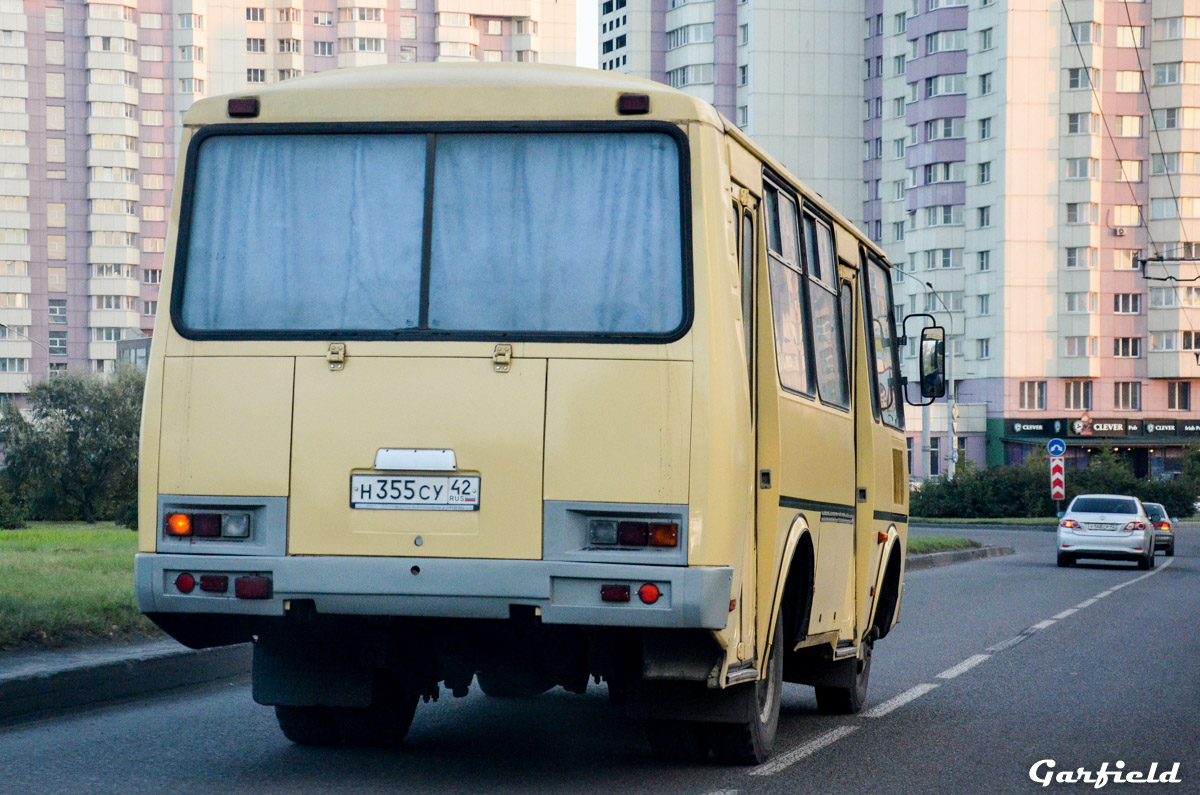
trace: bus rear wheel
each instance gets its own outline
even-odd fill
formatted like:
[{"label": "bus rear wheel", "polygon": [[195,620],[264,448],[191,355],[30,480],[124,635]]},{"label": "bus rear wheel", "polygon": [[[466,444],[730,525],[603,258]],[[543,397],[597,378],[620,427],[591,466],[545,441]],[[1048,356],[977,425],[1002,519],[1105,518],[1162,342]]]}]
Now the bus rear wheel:
[{"label": "bus rear wheel", "polygon": [[859,712],[866,701],[874,641],[869,638],[863,641],[859,656],[855,662],[854,680],[852,686],[816,686],[815,691],[819,711],[825,714],[854,714]]},{"label": "bus rear wheel", "polygon": [[760,764],[769,757],[774,747],[779,719],[783,680],[782,656],[778,642],[772,646],[765,676],[752,686],[742,686],[750,719],[740,723],[713,723],[709,725],[709,738],[713,752],[718,761],[726,764],[749,765]]},{"label": "bus rear wheel", "polygon": [[295,744],[309,746],[321,746],[336,745],[340,743],[340,737],[333,717],[332,708],[324,706],[280,706],[274,707],[278,724],[285,737]]},{"label": "bus rear wheel", "polygon": [[379,672],[376,677],[371,704],[362,708],[336,707],[332,709],[334,722],[343,743],[354,746],[375,747],[387,747],[399,745],[405,738],[411,726],[419,698],[417,694],[406,690],[401,683],[391,676]]}]

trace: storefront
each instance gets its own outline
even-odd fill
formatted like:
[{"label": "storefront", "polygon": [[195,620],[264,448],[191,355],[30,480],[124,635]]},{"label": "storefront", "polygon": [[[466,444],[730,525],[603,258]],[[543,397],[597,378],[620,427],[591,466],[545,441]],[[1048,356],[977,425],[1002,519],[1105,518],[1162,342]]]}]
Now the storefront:
[{"label": "storefront", "polygon": [[1090,456],[1107,447],[1128,458],[1137,477],[1171,477],[1179,472],[1181,457],[1187,447],[1200,444],[1200,419],[1157,419],[1097,418],[1085,414],[1078,417],[1046,419],[1006,419],[1003,439],[1006,463],[1019,464],[1032,455],[1046,455],[1045,445],[1051,438],[1062,438],[1067,444],[1066,459],[1068,468],[1083,468]]}]

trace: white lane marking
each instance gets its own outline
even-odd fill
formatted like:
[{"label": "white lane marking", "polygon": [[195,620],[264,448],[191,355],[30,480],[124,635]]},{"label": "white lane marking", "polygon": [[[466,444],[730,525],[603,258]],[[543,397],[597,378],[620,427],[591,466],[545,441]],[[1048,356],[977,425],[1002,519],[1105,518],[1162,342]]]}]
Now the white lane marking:
[{"label": "white lane marking", "polygon": [[1078,608],[1070,608],[1063,611],[1053,617],[1056,620],[1060,620],[1070,616],[1076,612],[1078,612]]},{"label": "white lane marking", "polygon": [[1056,623],[1056,619],[1048,619],[1037,623],[1033,625],[1030,629],[1035,630],[1040,630],[1045,629],[1051,626]]},{"label": "white lane marking", "polygon": [[882,717],[894,710],[920,697],[938,686],[934,684],[923,683],[907,690],[887,701],[865,712],[861,716],[867,718],[877,718]]},{"label": "white lane marking", "polygon": [[755,776],[765,776],[777,773],[857,730],[859,726],[841,726],[818,736],[791,750],[769,761],[750,770],[748,775]]},{"label": "white lane marking", "polygon": [[940,679],[951,679],[956,677],[985,661],[990,658],[990,654],[977,654],[937,675]]},{"label": "white lane marking", "polygon": [[1097,594],[1094,599],[1098,600],[1106,597],[1112,594],[1112,590],[1107,590]]},{"label": "white lane marking", "polygon": [[987,648],[987,651],[994,653],[1006,650],[1022,642],[1030,637],[1028,634],[1022,633],[992,646]]},{"label": "white lane marking", "polygon": [[1076,610],[1083,609],[1096,603],[1098,600],[1094,598],[1090,598],[1076,605],[1075,608]]}]

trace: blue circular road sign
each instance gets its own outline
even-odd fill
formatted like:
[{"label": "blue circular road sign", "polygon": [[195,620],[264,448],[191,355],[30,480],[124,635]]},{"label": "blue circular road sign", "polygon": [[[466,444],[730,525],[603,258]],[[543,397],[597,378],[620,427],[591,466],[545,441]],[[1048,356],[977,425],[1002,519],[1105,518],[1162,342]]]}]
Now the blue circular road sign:
[{"label": "blue circular road sign", "polygon": [[1063,440],[1055,438],[1050,440],[1047,444],[1047,450],[1051,456],[1061,456],[1065,454],[1066,445]]}]

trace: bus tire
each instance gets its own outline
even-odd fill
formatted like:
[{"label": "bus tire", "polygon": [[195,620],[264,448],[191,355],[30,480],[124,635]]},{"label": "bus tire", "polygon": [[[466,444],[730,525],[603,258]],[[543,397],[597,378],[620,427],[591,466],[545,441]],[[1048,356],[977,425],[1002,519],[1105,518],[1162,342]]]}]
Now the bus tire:
[{"label": "bus tire", "polygon": [[709,750],[709,739],[704,724],[689,721],[673,720],[652,720],[647,723],[647,731],[652,752],[655,757],[663,761],[682,763],[699,763],[707,757]]},{"label": "bus tire", "polygon": [[772,647],[765,676],[753,684],[740,686],[746,700],[746,713],[751,716],[747,721],[739,723],[709,723],[709,736],[713,751],[718,761],[726,764],[747,765],[760,764],[770,756],[774,746],[779,721],[783,679],[782,653],[779,648],[782,643],[776,642]]},{"label": "bus tire", "polygon": [[854,678],[852,686],[815,686],[818,710],[825,714],[856,714],[861,710],[866,701],[874,642],[869,638],[863,642],[861,655],[856,661]]},{"label": "bus tire", "polygon": [[285,706],[281,705],[274,708],[279,727],[287,739],[296,744],[307,746],[326,746],[340,744],[340,739],[331,708],[323,706]]},{"label": "bus tire", "polygon": [[365,707],[332,707],[333,719],[342,742],[347,745],[366,747],[389,747],[401,744],[409,731],[418,702],[418,694],[404,690],[402,685],[390,677],[377,673],[371,704]]}]

